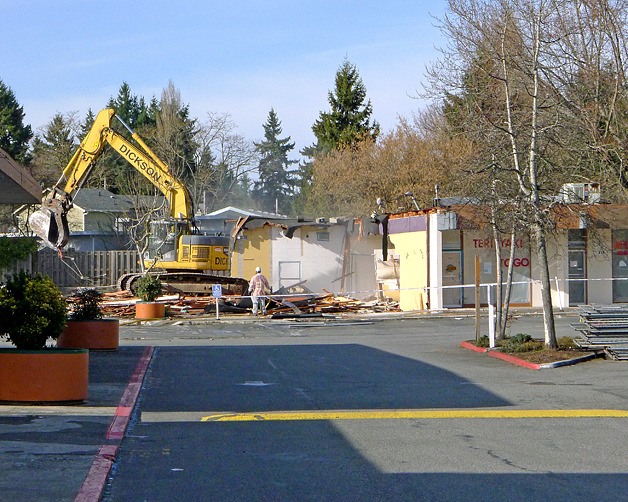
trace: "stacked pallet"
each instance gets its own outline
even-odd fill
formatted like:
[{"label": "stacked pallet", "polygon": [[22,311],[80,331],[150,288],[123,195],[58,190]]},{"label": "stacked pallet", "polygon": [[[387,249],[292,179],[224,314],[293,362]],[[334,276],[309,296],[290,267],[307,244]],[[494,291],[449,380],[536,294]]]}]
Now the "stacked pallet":
[{"label": "stacked pallet", "polygon": [[628,304],[615,304],[613,305],[589,305],[581,306],[579,310],[580,316],[580,323],[571,325],[579,332],[580,339],[574,340],[578,346],[591,350],[604,350],[611,358],[619,360],[628,360]]}]

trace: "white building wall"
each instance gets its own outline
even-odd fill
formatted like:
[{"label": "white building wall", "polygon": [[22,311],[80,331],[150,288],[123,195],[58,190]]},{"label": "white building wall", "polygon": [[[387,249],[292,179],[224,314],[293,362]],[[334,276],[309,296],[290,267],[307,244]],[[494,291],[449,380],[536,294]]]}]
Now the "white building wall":
[{"label": "white building wall", "polygon": [[442,234],[439,230],[438,221],[438,214],[430,214],[428,221],[428,238],[429,272],[429,305],[431,310],[443,309],[442,290],[443,281],[442,276]]},{"label": "white building wall", "polygon": [[[289,286],[288,282],[282,279],[283,271],[293,271],[299,269],[300,281],[305,281],[303,286],[315,293],[320,293],[324,290],[338,292],[340,287],[340,281],[343,271],[342,261],[345,235],[345,225],[335,225],[327,228],[303,227],[295,231],[292,240],[287,237],[281,228],[273,228],[271,236],[273,240],[272,247],[273,289],[278,289],[283,281],[283,286]],[[329,234],[329,241],[321,240],[325,234]],[[295,277],[290,272],[289,277]]]},{"label": "white building wall", "polygon": [[[559,308],[563,308],[569,305],[568,292],[564,290],[566,285],[567,273],[567,232],[559,232],[556,234],[547,236],[546,243],[549,266],[549,273],[551,285],[552,302],[554,307]],[[531,304],[532,307],[542,307],[542,291],[540,279],[540,274],[539,261],[537,251],[537,243],[533,234],[530,238],[531,255],[530,253],[532,289]]]},{"label": "white building wall", "polygon": [[[345,290],[353,297],[360,299],[372,298],[377,292],[377,287],[375,261],[374,251],[377,247],[381,247],[382,239],[382,235],[368,235],[359,240],[356,235],[352,237],[350,256],[350,264],[347,277],[345,279]],[[342,284],[339,280],[336,284]]]}]

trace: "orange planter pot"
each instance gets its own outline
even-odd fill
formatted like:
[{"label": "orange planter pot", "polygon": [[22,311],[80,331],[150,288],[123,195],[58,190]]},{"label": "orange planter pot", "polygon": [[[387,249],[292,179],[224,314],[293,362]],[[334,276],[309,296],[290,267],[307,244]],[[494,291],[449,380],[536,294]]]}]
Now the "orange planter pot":
[{"label": "orange planter pot", "polygon": [[0,401],[13,402],[48,403],[72,402],[85,401],[88,396],[88,373],[89,351],[85,349],[49,349],[34,351],[20,350],[8,348],[0,350]]},{"label": "orange planter pot", "polygon": [[58,339],[56,344],[58,348],[81,348],[93,350],[117,350],[119,345],[119,319],[97,319],[95,320],[69,320],[64,330]]},{"label": "orange planter pot", "polygon": [[146,320],[155,319],[163,319],[165,316],[165,304],[156,302],[136,302],[136,319],[142,319]]}]

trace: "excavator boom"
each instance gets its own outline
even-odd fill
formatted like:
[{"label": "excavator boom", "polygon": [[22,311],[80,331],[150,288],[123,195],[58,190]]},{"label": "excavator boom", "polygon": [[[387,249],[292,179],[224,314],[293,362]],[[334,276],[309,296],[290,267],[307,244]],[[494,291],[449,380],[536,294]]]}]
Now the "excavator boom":
[{"label": "excavator boom", "polygon": [[[149,244],[149,253],[144,262],[156,266],[150,273],[157,273],[172,289],[197,293],[204,293],[215,283],[224,284],[226,289],[236,294],[245,294],[248,284],[245,279],[209,275],[208,272],[219,272],[223,274],[229,270],[229,238],[199,235],[195,233],[194,214],[190,195],[187,189],[170,171],[167,165],[156,156],[137,134],[116,115],[114,109],[103,109],[96,117],[94,123],[67,165],[57,183],[43,200],[41,209],[33,213],[29,219],[30,227],[49,247],[56,248],[60,255],[69,238],[68,213],[72,207],[74,197],[88,178],[96,161],[107,146],[112,148],[163,193],[169,204],[171,219],[154,221]],[[132,141],[118,133],[110,126],[114,116],[130,132]],[[132,274],[123,280],[130,288],[136,274]]]},{"label": "excavator boom", "polygon": [[[142,174],[162,192],[168,201],[172,217],[176,219],[191,222],[193,212],[190,195],[186,187],[172,175],[167,165],[160,160],[135,132],[115,114],[114,109],[103,109],[96,117],[92,126],[64,170],[60,179],[47,197],[43,200],[41,209],[33,213],[29,218],[30,229],[43,240],[45,244],[60,251],[67,244],[69,235],[67,213],[72,207],[72,198],[88,178],[95,162],[101,155],[106,146],[112,146],[128,163]],[[110,125],[114,116],[132,135],[134,143],[117,133]]]}]

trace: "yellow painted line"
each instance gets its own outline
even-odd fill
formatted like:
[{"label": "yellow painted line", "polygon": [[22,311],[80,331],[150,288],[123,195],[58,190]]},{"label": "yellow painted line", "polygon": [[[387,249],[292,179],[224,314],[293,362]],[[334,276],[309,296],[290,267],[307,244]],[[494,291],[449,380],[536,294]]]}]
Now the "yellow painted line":
[{"label": "yellow painted line", "polygon": [[202,422],[271,421],[326,420],[373,420],[396,419],[514,419],[537,418],[628,418],[628,410],[583,409],[563,410],[544,410],[464,409],[445,409],[443,410],[350,410],[328,411],[291,411],[236,413],[225,412],[206,415],[201,418]]}]

